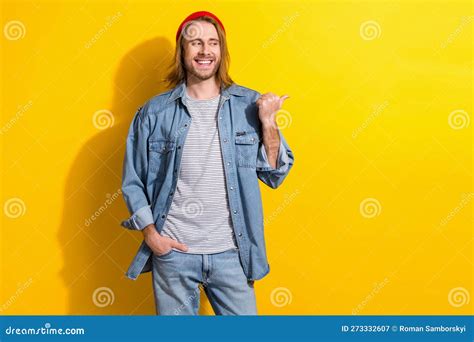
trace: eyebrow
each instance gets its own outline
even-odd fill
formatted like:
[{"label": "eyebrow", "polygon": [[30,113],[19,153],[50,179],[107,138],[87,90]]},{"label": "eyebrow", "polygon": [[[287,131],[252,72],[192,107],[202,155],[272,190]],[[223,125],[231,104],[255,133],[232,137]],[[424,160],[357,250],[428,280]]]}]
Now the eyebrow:
[{"label": "eyebrow", "polygon": [[[203,41],[203,39],[201,38],[195,38],[197,39],[193,39],[189,42],[193,42],[199,40],[199,41]],[[219,39],[217,38],[210,38],[207,40],[211,41],[215,41],[219,42]]]}]

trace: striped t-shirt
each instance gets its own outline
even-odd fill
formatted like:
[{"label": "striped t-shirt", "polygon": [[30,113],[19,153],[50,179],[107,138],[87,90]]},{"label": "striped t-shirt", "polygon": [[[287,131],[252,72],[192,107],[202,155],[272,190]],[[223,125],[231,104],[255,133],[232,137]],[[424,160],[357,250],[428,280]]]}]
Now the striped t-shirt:
[{"label": "striped t-shirt", "polygon": [[224,174],[224,169],[217,123],[217,113],[220,95],[209,99],[201,100],[190,97],[186,92],[184,98],[192,119],[182,151],[181,165],[177,183],[177,187],[161,234],[188,245],[188,253],[197,253],[204,254],[215,253],[237,248],[231,219]]}]

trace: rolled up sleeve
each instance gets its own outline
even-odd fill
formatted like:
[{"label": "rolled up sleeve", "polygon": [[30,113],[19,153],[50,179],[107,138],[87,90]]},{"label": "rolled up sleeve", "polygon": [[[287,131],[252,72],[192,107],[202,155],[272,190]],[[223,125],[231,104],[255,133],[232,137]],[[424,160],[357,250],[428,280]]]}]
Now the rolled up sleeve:
[{"label": "rolled up sleeve", "polygon": [[148,119],[143,117],[142,107],[135,114],[129,129],[126,142],[125,155],[123,164],[122,185],[121,189],[124,200],[131,216],[127,219],[121,222],[121,226],[134,230],[141,230],[150,224],[154,223],[153,216],[145,185],[147,176],[148,164],[147,142],[149,134],[149,126]]},{"label": "rolled up sleeve", "polygon": [[277,160],[277,164],[275,168],[270,165],[263,142],[260,142],[257,159],[257,176],[263,183],[274,189],[281,185],[281,184],[288,174],[294,163],[294,156],[292,151],[288,145],[280,130],[279,129],[280,143]]}]

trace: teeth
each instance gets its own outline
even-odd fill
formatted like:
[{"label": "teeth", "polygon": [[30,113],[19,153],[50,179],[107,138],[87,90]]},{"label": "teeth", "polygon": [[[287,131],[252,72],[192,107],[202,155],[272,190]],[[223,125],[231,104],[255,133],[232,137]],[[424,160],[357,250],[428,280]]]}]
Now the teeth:
[{"label": "teeth", "polygon": [[213,61],[207,60],[198,60],[197,62],[200,64],[209,64]]}]

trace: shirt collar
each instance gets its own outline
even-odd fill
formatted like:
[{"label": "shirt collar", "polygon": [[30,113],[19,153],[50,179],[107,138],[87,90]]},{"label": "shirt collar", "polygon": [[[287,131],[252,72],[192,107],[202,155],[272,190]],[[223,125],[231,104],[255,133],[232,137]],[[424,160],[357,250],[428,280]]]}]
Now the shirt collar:
[{"label": "shirt collar", "polygon": [[[242,90],[237,84],[233,83],[229,86],[230,87],[224,88],[222,85],[220,94],[224,99],[228,99],[230,94],[231,95],[240,96],[245,96],[244,92]],[[174,101],[178,98],[184,98],[185,96],[186,85],[184,81],[181,81],[172,91],[167,101],[169,103]]]}]

